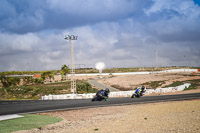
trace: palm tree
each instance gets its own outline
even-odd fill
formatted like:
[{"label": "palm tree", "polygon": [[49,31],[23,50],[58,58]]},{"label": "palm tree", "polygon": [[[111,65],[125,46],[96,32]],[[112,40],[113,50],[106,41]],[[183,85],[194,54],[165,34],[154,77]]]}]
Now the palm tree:
[{"label": "palm tree", "polygon": [[52,82],[51,79],[54,79],[54,75],[53,72],[49,72],[48,75],[50,79],[50,82]]},{"label": "palm tree", "polygon": [[49,78],[51,83],[51,79],[54,79],[54,75],[53,72],[49,71],[45,71],[47,72],[43,72],[41,75],[41,77],[44,81],[45,80],[48,78]]},{"label": "palm tree", "polygon": [[69,70],[68,66],[64,64],[61,68],[61,73],[60,71],[61,75],[65,75],[65,79],[66,79],[66,75],[69,71]]}]

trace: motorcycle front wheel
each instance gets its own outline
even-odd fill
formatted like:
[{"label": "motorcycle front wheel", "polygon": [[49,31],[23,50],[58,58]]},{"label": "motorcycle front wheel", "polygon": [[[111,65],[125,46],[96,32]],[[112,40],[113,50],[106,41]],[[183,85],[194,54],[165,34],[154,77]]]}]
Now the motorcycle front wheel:
[{"label": "motorcycle front wheel", "polygon": [[135,98],[136,95],[134,93],[131,97],[131,98]]}]

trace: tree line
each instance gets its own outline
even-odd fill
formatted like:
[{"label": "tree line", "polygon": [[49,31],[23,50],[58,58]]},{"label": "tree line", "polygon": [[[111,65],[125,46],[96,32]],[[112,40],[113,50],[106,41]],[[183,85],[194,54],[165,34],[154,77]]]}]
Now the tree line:
[{"label": "tree line", "polygon": [[[37,74],[41,74],[47,71],[6,71],[4,72],[0,72],[0,75],[3,75],[1,74],[6,75],[26,75],[24,74],[30,75]],[[52,74],[57,74],[58,73],[63,74],[61,73],[65,74],[69,72],[69,70],[68,66],[64,64],[64,66],[63,64],[60,70],[52,70],[48,71],[54,73]]]},{"label": "tree line", "polygon": [[[3,86],[4,87],[16,86],[20,84],[20,79],[23,79],[23,81],[25,85],[40,84],[45,83],[43,82],[47,79],[51,79],[50,80],[51,83],[52,79],[54,79],[55,72],[53,71],[44,71],[41,73],[41,77],[39,78],[34,78],[31,76],[25,76],[20,78],[18,77],[12,77],[6,76],[10,74],[12,75],[13,73],[21,75],[21,74],[16,71],[12,71],[14,72],[1,72],[0,75],[0,79]],[[59,71],[62,76],[62,79],[66,79],[66,75],[69,71],[69,69],[67,65],[63,65]]]}]

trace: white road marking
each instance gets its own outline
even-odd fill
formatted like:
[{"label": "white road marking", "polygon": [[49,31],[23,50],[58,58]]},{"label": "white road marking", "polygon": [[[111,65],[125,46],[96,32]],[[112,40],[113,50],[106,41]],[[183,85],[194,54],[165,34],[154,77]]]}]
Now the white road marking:
[{"label": "white road marking", "polygon": [[20,115],[14,114],[12,115],[6,115],[0,116],[0,121],[11,119],[23,117],[25,117]]}]

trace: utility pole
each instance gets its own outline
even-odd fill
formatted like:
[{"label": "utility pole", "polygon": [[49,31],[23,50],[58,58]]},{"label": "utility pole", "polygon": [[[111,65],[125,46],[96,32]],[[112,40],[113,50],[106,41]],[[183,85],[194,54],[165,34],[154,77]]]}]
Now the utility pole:
[{"label": "utility pole", "polygon": [[185,73],[186,65],[186,55],[184,55],[184,60],[185,64],[184,67],[184,71]]},{"label": "utility pole", "polygon": [[186,60],[186,55],[184,55],[184,59],[185,65],[184,65],[186,68],[186,63],[187,65]]},{"label": "utility pole", "polygon": [[155,66],[157,70],[157,49],[155,49]]},{"label": "utility pole", "polygon": [[69,40],[70,47],[70,51],[71,63],[71,93],[74,93],[72,94],[77,93],[76,88],[75,72],[74,61],[74,54],[72,40],[77,40],[77,37],[79,36],[70,35],[66,35],[64,39]]}]

